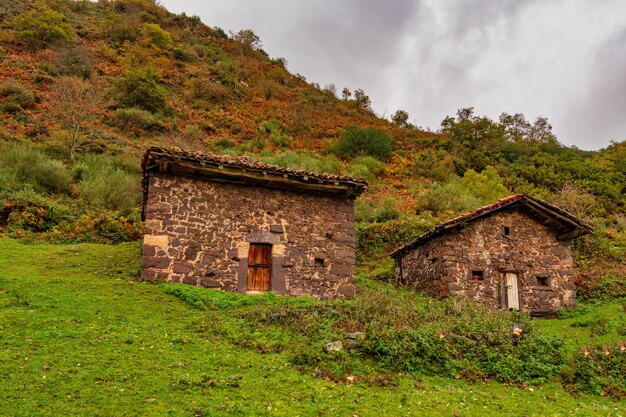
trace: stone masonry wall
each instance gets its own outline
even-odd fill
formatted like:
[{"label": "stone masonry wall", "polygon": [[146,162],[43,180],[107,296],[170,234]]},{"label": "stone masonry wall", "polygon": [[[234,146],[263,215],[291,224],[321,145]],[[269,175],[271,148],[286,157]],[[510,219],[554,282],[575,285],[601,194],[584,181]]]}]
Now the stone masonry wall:
[{"label": "stone masonry wall", "polygon": [[195,178],[153,172],[150,176],[149,195],[147,203],[141,276],[235,292],[246,292],[249,243],[272,244],[271,290],[286,295],[307,295],[319,298],[339,298],[352,296],[354,291],[355,247],[354,214],[354,200],[259,187],[221,183]]},{"label": "stone masonry wall", "polygon": [[[410,252],[402,261],[406,282],[413,283],[426,279],[435,281],[437,285],[421,283],[417,286],[436,296],[444,280],[450,295],[462,295],[484,302],[492,308],[501,308],[506,305],[506,291],[503,280],[506,272],[517,273],[520,310],[539,315],[551,315],[562,308],[575,306],[575,285],[573,279],[573,260],[569,241],[559,241],[554,233],[519,209],[508,209],[469,223],[458,231],[441,236]],[[477,281],[471,279],[472,270],[483,271],[484,279]],[[505,236],[502,229],[509,226],[510,236]],[[539,277],[545,277],[548,284],[543,286]]]}]

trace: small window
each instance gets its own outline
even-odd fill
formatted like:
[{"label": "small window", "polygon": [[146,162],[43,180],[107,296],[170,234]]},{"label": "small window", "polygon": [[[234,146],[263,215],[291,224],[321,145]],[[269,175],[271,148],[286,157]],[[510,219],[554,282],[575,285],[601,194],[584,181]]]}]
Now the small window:
[{"label": "small window", "polygon": [[314,261],[315,266],[319,266],[323,267],[325,264],[325,259],[321,258],[315,258]]},{"label": "small window", "polygon": [[505,236],[510,236],[511,232],[511,228],[508,226],[504,226],[502,230],[502,234]]},{"label": "small window", "polygon": [[537,285],[540,286],[544,286],[546,287],[550,285],[549,278],[546,276],[537,276]]},{"label": "small window", "polygon": [[480,270],[472,270],[471,273],[471,280],[474,281],[480,281],[484,280],[484,271]]}]

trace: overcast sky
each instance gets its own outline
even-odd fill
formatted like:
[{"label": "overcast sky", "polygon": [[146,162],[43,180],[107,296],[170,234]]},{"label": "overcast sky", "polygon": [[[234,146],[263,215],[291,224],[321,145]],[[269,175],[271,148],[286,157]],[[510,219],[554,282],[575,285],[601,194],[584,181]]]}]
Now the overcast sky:
[{"label": "overcast sky", "polygon": [[388,118],[398,109],[408,110],[412,124],[437,131],[445,115],[455,115],[457,109],[473,106],[477,114],[497,119],[501,112],[524,113],[530,121],[541,115],[547,117],[560,141],[584,149],[596,149],[607,146],[611,140],[626,140],[626,0],[253,0],[160,0],[169,11],[199,16],[206,25],[220,27],[227,32],[250,28],[260,37],[265,51],[272,57],[284,57],[287,61],[289,70],[323,86],[334,83],[339,93],[343,87],[363,89],[370,97],[376,114]]}]

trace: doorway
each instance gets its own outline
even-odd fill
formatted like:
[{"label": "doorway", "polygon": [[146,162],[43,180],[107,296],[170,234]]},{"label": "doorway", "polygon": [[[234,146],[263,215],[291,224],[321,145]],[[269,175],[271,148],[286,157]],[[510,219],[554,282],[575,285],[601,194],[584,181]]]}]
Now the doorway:
[{"label": "doorway", "polygon": [[505,307],[508,309],[519,310],[519,300],[518,281],[518,277],[517,273],[511,272],[505,272],[505,288],[506,292]]},{"label": "doorway", "polygon": [[250,244],[248,258],[248,267],[247,290],[249,292],[263,292],[271,290],[271,252],[272,246],[268,244]]}]

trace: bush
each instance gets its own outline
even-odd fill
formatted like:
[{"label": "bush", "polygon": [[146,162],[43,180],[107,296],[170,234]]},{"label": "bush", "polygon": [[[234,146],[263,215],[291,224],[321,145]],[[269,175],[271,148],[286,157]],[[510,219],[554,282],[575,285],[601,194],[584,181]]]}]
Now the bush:
[{"label": "bush", "polygon": [[279,120],[275,119],[270,119],[272,120],[262,122],[258,130],[258,134],[262,136],[268,136],[272,144],[282,149],[290,146],[293,142],[293,138],[286,133],[287,128]]},{"label": "bush", "polygon": [[189,89],[191,98],[194,100],[198,100],[217,103],[222,103],[231,98],[232,94],[231,89],[219,83],[203,79],[194,79],[190,84]]},{"label": "bush", "polygon": [[172,37],[170,33],[162,29],[158,24],[154,23],[144,23],[141,30],[142,34],[146,40],[148,40],[150,45],[155,46],[159,48],[164,48],[169,47],[172,43]]},{"label": "bush", "polygon": [[68,192],[71,180],[68,170],[62,162],[50,158],[35,148],[19,144],[5,147],[0,155],[0,188],[6,190],[19,190],[29,185],[36,193],[63,193]]},{"label": "bush", "polygon": [[390,136],[385,132],[372,128],[363,128],[356,126],[348,126],[343,132],[333,148],[333,152],[344,159],[349,159],[360,156],[371,156],[385,160],[391,157],[393,149],[393,142]]},{"label": "bush", "polygon": [[114,120],[115,124],[127,132],[131,132],[140,133],[140,131],[149,131],[156,132],[161,131],[163,127],[155,117],[150,112],[135,108],[130,108],[126,109],[117,109],[114,113]]},{"label": "bush", "polygon": [[363,200],[357,200],[355,209],[356,219],[359,222],[385,222],[400,218],[403,213],[394,207],[397,201],[397,200],[391,197],[385,197],[377,204],[376,208],[374,208]]},{"label": "bush", "polygon": [[167,95],[167,91],[160,83],[160,76],[153,68],[143,68],[141,69],[135,69],[127,71],[122,78],[118,86],[120,102],[127,107],[137,107],[154,113],[163,110],[166,104]]},{"label": "bush", "polygon": [[384,173],[385,169],[385,164],[370,156],[363,156],[352,159],[349,169],[349,174],[355,177],[363,178],[369,181],[374,181],[377,175]]},{"label": "bush", "polygon": [[91,76],[92,66],[88,50],[80,46],[70,48],[66,48],[59,51],[55,57],[54,62],[60,75],[71,76],[75,76],[84,79],[89,79]]},{"label": "bush", "polygon": [[415,154],[412,162],[410,175],[421,177],[431,178],[437,181],[447,181],[452,175],[456,174],[456,166],[454,160],[450,154],[443,150],[426,149]]},{"label": "bush", "polygon": [[29,11],[14,19],[13,23],[15,30],[15,35],[17,39],[24,40],[30,48],[35,49],[45,48],[52,45],[65,45],[73,43],[75,39],[75,34],[73,28],[69,24],[65,22],[65,17],[60,13],[48,7],[44,1],[36,1],[32,5]]},{"label": "bush", "polygon": [[10,232],[18,232],[25,231],[38,233],[48,231],[58,224],[71,218],[71,213],[69,209],[52,201],[48,198],[37,193],[28,185],[23,189],[15,191],[6,191],[0,192],[0,226]]},{"label": "bush", "polygon": [[103,206],[109,209],[128,212],[140,202],[140,177],[137,165],[133,171],[129,171],[128,167],[121,165],[114,159],[107,155],[99,155],[91,154],[85,156],[74,166],[72,173],[81,197],[94,206]]},{"label": "bush", "polygon": [[565,386],[572,391],[577,392],[584,392],[602,395],[610,395],[616,397],[626,397],[626,350],[623,350],[623,344],[616,346],[592,347],[587,347],[584,355],[579,353],[575,355],[561,374],[562,379]]},{"label": "bush", "polygon": [[0,97],[5,99],[5,103],[10,103],[15,106],[19,106],[20,109],[24,109],[34,107],[36,100],[34,94],[24,87],[18,84],[9,83],[5,83],[0,86]]}]

